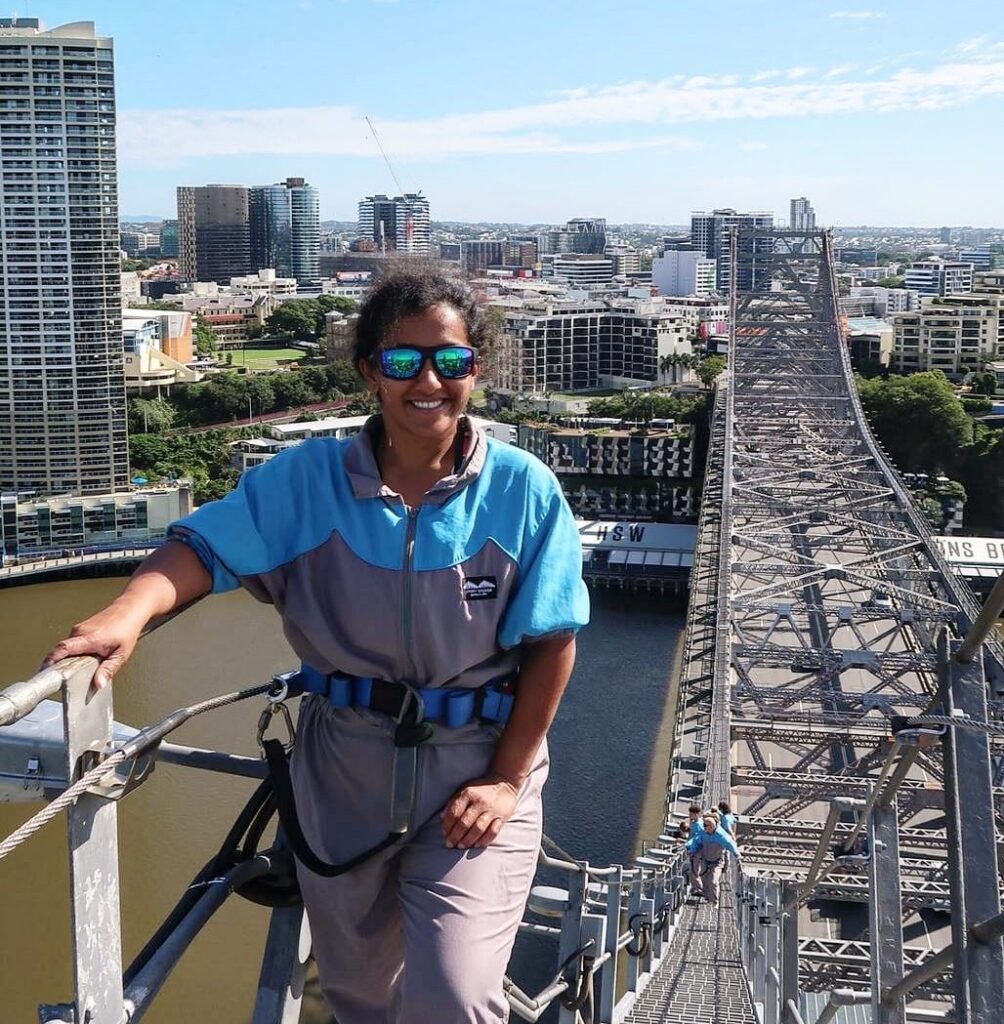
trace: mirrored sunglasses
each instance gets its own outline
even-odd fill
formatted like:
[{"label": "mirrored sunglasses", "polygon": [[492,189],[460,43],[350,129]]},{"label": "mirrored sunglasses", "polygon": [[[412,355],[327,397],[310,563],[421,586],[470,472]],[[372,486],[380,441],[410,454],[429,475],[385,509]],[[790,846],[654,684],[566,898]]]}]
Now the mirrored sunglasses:
[{"label": "mirrored sunglasses", "polygon": [[469,376],[473,371],[476,359],[475,350],[467,346],[447,345],[427,348],[415,346],[401,345],[379,350],[377,354],[380,371],[385,377],[396,380],[408,380],[416,378],[427,360],[431,360],[436,373],[442,380],[458,380]]}]

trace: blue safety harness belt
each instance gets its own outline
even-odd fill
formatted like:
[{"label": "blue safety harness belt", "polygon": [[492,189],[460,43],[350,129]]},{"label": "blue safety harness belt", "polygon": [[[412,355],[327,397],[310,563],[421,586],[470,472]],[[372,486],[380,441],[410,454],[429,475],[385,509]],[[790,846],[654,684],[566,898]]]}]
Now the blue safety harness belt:
[{"label": "blue safety harness belt", "polygon": [[318,857],[310,847],[300,827],[288,765],[287,750],[278,739],[262,740],[262,747],[270,770],[281,825],[290,848],[305,867],[324,878],[343,874],[403,839],[408,833],[415,797],[417,773],[417,747],[433,736],[436,723],[455,729],[476,720],[503,725],[508,720],[514,701],[513,674],[495,679],[476,689],[418,688],[405,683],[335,673],[325,674],[304,664],[300,671],[278,677],[291,695],[307,692],[323,695],[336,707],[362,707],[385,714],[395,722],[393,778],[390,831],[385,839],[345,863],[331,864]]}]

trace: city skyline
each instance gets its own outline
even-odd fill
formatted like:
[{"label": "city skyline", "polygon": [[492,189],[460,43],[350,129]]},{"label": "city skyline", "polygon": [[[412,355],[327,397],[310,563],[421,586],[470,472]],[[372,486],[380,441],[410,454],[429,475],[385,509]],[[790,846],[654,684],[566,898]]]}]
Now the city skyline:
[{"label": "city skyline", "polygon": [[[576,215],[600,215],[615,223],[685,223],[694,208],[768,209],[784,220],[791,196],[810,196],[821,224],[1004,225],[1004,198],[994,177],[1004,145],[988,127],[999,119],[1004,101],[1004,14],[970,2],[947,9],[899,2],[858,4],[829,0],[811,6],[777,1],[767,14],[729,4],[579,3],[551,5],[528,19],[454,3],[301,0],[273,18],[274,6],[259,0],[242,7],[242,16],[181,0],[168,20],[138,5],[53,0],[30,11],[50,27],[86,18],[117,40],[121,211],[171,217],[175,186],[194,181],[273,181],[303,175],[320,190],[322,220],[352,220],[358,196],[397,190],[364,118],[371,117],[404,191],[424,191],[440,220],[558,223]],[[949,140],[964,150],[959,188],[946,187],[945,147]]]}]

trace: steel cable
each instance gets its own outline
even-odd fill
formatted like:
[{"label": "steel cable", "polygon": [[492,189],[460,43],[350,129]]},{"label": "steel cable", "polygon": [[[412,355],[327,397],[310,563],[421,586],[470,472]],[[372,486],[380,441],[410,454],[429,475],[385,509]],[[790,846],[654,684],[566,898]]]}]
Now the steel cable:
[{"label": "steel cable", "polygon": [[[274,684],[270,682],[212,698],[176,711],[158,723],[142,731],[71,785],[44,808],[25,822],[0,843],[0,862],[8,856],[68,807],[74,803],[81,794],[113,772],[128,759],[139,755],[144,749],[157,743],[166,735],[193,717],[270,691]],[[162,730],[163,723],[172,723]]]}]

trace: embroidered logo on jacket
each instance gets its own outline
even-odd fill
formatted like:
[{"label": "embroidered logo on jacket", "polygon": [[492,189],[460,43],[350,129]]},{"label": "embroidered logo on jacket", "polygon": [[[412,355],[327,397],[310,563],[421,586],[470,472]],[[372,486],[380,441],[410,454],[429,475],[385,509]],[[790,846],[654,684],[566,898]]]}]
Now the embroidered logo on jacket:
[{"label": "embroidered logo on jacket", "polygon": [[474,576],[463,579],[463,594],[464,600],[487,600],[496,598],[498,589],[497,578],[493,576]]}]

